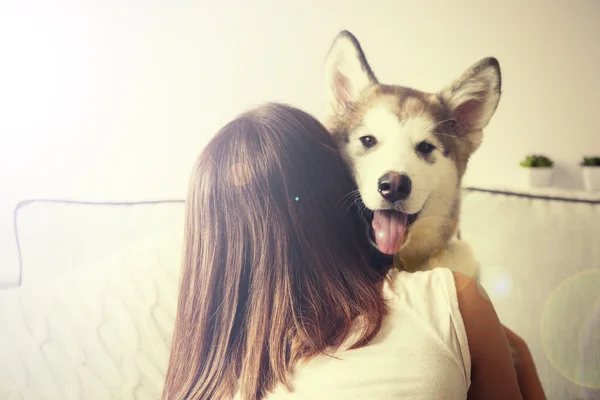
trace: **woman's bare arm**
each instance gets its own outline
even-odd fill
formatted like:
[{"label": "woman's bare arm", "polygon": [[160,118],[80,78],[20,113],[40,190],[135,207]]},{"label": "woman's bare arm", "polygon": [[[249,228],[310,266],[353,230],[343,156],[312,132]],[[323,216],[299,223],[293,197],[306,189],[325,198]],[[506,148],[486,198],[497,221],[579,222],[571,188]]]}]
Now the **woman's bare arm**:
[{"label": "woman's bare arm", "polygon": [[544,391],[535,366],[533,358],[525,341],[505,326],[502,327],[509,342],[515,350],[518,361],[517,376],[522,396],[524,400],[544,400],[546,399]]},{"label": "woman's bare arm", "polygon": [[468,394],[467,400],[477,400],[481,399],[490,400],[518,400],[522,399],[518,381],[507,339],[495,310],[484,289],[475,281],[465,274],[453,272],[457,293],[459,307],[465,326],[471,358],[471,384]]}]

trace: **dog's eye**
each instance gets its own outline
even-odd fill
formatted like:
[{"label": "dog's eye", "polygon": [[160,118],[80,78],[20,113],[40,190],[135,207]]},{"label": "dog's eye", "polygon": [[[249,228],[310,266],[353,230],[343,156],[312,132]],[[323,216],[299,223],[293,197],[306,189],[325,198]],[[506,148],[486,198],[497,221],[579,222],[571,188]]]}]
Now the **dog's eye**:
[{"label": "dog's eye", "polygon": [[370,148],[377,144],[377,140],[372,136],[368,135],[366,136],[360,137],[360,140],[362,144],[365,148]]},{"label": "dog's eye", "polygon": [[420,153],[426,155],[431,153],[435,148],[435,146],[428,142],[425,141],[421,142],[417,145],[416,150]]}]

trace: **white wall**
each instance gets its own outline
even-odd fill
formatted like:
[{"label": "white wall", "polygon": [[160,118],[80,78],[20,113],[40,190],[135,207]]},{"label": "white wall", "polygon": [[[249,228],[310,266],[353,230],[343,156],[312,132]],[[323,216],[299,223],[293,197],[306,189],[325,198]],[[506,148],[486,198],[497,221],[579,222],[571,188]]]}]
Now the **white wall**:
[{"label": "white wall", "polygon": [[581,182],[576,164],[583,153],[600,153],[598,107],[600,103],[599,2],[593,0],[518,2],[371,0],[367,1],[309,0],[290,2],[267,0],[243,1],[163,1],[37,0],[13,2],[2,1],[0,8],[0,254],[7,254],[12,242],[12,208],[17,200],[29,197],[53,197],[104,200],[115,199],[182,198],[185,194],[189,171],[200,148],[223,123],[246,107],[270,100],[290,102],[318,115],[322,108],[322,62],[334,36],[342,29],[350,29],[360,41],[380,81],[409,85],[425,90],[437,90],[483,56],[494,55],[501,61],[505,92],[497,112],[487,130],[484,145],[472,160],[466,184],[509,184],[517,178],[519,159],[527,152],[543,152],[557,160],[560,186],[579,187]]}]

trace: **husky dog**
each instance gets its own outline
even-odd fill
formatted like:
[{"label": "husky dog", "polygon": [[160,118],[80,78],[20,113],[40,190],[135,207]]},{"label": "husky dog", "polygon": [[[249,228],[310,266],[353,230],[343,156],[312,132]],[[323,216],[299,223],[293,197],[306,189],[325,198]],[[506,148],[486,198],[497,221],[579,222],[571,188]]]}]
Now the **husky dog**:
[{"label": "husky dog", "polygon": [[395,267],[411,270],[428,269],[438,266],[448,266],[477,276],[477,263],[468,245],[460,240],[459,225],[460,201],[460,185],[470,156],[481,144],[484,129],[494,114],[501,96],[501,75],[498,61],[494,58],[485,58],[470,67],[459,78],[437,93],[427,93],[407,87],[380,83],[373,72],[357,39],[349,31],[341,31],[335,39],[326,58],[325,90],[327,111],[323,124],[329,129],[347,162],[357,184],[357,200],[363,203],[372,243],[382,253],[393,257]]}]

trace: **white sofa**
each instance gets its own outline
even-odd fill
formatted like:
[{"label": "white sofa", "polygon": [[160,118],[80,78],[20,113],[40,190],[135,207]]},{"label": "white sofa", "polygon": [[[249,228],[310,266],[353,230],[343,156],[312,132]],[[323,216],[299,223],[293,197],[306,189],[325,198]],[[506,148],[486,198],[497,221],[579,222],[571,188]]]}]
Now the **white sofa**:
[{"label": "white sofa", "polygon": [[25,206],[19,214],[19,233],[23,264],[21,287],[0,291],[0,400],[138,399],[159,399],[166,369],[176,306],[183,233],[183,203],[97,204],[42,203]]},{"label": "white sofa", "polygon": [[[473,190],[465,191],[462,212],[462,237],[472,245],[482,269],[482,282],[488,291],[503,322],[526,339],[532,352],[548,398],[559,400],[586,399],[600,399],[600,247],[600,193],[592,194],[555,189],[519,190],[515,191],[503,188],[493,188],[487,191]],[[593,388],[586,388],[575,383],[582,383]]]},{"label": "white sofa", "polygon": [[[34,204],[21,210],[19,228],[22,262],[22,286],[0,291],[0,399],[142,399],[159,399],[166,369],[176,306],[177,288],[181,257],[183,204],[128,205],[60,204]],[[594,291],[600,269],[600,251],[597,246],[600,235],[600,205],[523,197],[507,194],[465,190],[462,218],[462,237],[471,243],[482,266],[482,278],[503,322],[525,337],[531,348],[549,399],[600,399],[600,391],[586,390],[572,381],[600,385],[600,321],[590,313],[600,310],[600,286]]]}]

